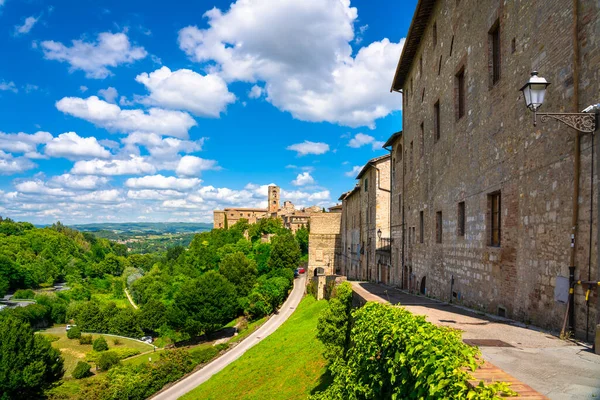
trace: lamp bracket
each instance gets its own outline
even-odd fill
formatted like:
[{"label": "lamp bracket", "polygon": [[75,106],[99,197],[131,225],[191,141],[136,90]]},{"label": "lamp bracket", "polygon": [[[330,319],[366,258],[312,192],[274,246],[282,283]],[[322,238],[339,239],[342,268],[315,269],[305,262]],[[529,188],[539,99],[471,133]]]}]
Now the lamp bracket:
[{"label": "lamp bracket", "polygon": [[593,113],[535,113],[539,115],[542,122],[546,122],[551,119],[557,120],[575,129],[580,132],[585,133],[593,133],[596,128],[596,115]]}]

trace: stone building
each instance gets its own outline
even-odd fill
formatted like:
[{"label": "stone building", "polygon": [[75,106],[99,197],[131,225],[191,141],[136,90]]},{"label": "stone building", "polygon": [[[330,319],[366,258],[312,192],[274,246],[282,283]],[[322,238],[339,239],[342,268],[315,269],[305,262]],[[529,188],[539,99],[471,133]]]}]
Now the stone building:
[{"label": "stone building", "polygon": [[358,184],[353,190],[342,195],[339,200],[342,201],[341,233],[342,238],[341,269],[351,279],[361,279],[386,283],[390,282],[391,267],[390,246],[390,154],[372,159],[366,163],[357,176]]},{"label": "stone building", "polygon": [[310,221],[311,226],[309,237],[309,256],[308,269],[307,273],[309,277],[317,275],[334,275],[341,272],[340,264],[341,246],[341,234],[340,230],[342,213],[318,213],[312,215]]},{"label": "stone building", "polygon": [[[573,267],[576,280],[599,280],[596,244],[597,210],[592,188],[597,179],[592,161],[592,137],[553,120],[533,126],[531,112],[526,108],[519,90],[534,69],[551,82],[541,112],[575,112],[600,101],[600,2],[593,0],[520,0],[419,0],[392,84],[392,90],[403,92],[402,132],[394,135],[386,143],[392,157],[392,282],[446,300],[557,331],[561,329],[567,310],[569,267]],[[578,337],[594,331],[596,325],[597,291],[593,289],[586,303],[586,285],[575,285],[573,326]],[[571,247],[574,261],[571,265]]]}]

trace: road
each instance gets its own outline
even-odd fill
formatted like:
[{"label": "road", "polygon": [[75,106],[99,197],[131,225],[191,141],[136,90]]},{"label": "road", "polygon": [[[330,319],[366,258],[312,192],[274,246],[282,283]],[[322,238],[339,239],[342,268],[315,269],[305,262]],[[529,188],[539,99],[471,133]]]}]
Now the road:
[{"label": "road", "polygon": [[184,395],[208,380],[214,375],[239,358],[249,349],[278,329],[289,317],[293,313],[300,302],[304,294],[306,277],[303,275],[294,280],[294,286],[288,298],[282,306],[277,314],[273,315],[269,320],[253,333],[235,347],[220,357],[214,360],[201,369],[188,376],[167,389],[155,395],[152,399],[157,400],[169,400],[176,399]]}]

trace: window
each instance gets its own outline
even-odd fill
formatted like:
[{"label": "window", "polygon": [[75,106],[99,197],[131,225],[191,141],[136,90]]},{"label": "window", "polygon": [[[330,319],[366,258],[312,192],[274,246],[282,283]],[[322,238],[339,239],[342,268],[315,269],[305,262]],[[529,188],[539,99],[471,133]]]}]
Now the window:
[{"label": "window", "polygon": [[465,221],[466,217],[465,212],[465,202],[464,201],[458,203],[458,208],[457,229],[457,235],[460,236],[465,236]]},{"label": "window", "polygon": [[400,193],[398,197],[399,211],[402,211],[402,196]]},{"label": "window", "polygon": [[437,23],[434,23],[433,26],[432,32],[433,46],[435,47],[437,44]]},{"label": "window", "polygon": [[434,105],[434,137],[436,142],[440,139],[441,135],[440,116],[440,104],[439,99]]},{"label": "window", "polygon": [[438,243],[442,243],[442,221],[443,223],[442,217],[442,213],[443,212],[440,211],[436,212],[436,242]]},{"label": "window", "polygon": [[511,42],[511,52],[513,55],[516,51],[516,38],[513,38]]},{"label": "window", "polygon": [[499,247],[501,243],[501,193],[499,192],[489,194],[488,199],[490,219],[490,245],[492,246]]},{"label": "window", "polygon": [[410,144],[410,158],[409,162],[410,170],[411,172],[413,168],[413,149],[414,151],[413,141],[411,141]]},{"label": "window", "polygon": [[364,181],[364,191],[367,192],[368,190],[368,178],[365,178]]},{"label": "window", "polygon": [[489,38],[488,42],[489,46],[489,69],[491,81],[492,85],[496,84],[500,79],[501,56],[500,41],[500,28],[499,21],[496,21],[492,28],[489,32]]},{"label": "window", "polygon": [[422,95],[421,102],[425,101],[424,100],[425,93],[425,89],[424,87],[422,91]]},{"label": "window", "polygon": [[463,117],[465,113],[465,72],[464,67],[456,74],[455,81],[455,103],[457,120]]},{"label": "window", "polygon": [[422,211],[420,211],[419,230],[420,243],[424,243],[424,212]]},{"label": "window", "polygon": [[413,78],[411,78],[410,85],[410,91],[412,95],[413,92]]},{"label": "window", "polygon": [[423,67],[423,57],[421,54],[420,59],[419,70],[419,74],[422,75]]},{"label": "window", "polygon": [[440,56],[438,68],[438,77],[441,73],[442,65],[442,56]]},{"label": "window", "polygon": [[450,56],[452,56],[453,52],[454,38],[454,34],[451,39],[450,50]]},{"label": "window", "polygon": [[424,153],[424,122],[422,122],[420,126],[420,157],[422,157]]}]

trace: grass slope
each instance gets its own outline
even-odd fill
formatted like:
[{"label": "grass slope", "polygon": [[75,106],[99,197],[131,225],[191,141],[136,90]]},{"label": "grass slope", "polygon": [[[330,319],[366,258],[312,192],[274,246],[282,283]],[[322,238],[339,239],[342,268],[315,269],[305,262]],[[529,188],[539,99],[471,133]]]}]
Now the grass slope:
[{"label": "grass slope", "polygon": [[310,295],[302,300],[297,309],[291,316],[277,331],[249,350],[239,359],[227,367],[208,381],[182,398],[187,400],[196,399],[209,400],[232,399],[267,399],[271,400],[304,399],[317,387],[324,384],[325,376],[325,361],[322,355],[324,346],[316,339],[316,326],[320,312],[327,306],[326,301],[317,301]]}]

